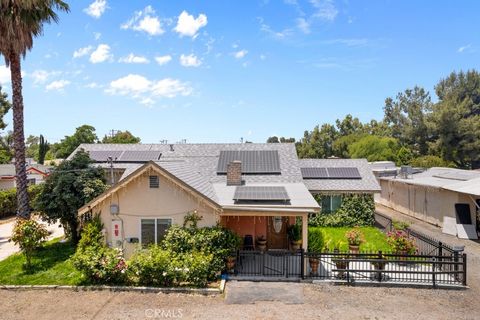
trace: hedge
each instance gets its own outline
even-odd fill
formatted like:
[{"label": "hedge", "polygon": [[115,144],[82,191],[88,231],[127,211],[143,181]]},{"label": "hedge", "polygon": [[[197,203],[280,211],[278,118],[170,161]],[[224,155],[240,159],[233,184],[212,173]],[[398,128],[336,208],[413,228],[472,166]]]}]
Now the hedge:
[{"label": "hedge", "polygon": [[[0,190],[0,219],[10,217],[15,215],[17,210],[16,195],[16,188],[12,188],[14,189]],[[41,189],[41,185],[33,185],[29,186],[28,190],[30,202],[30,206],[32,207],[36,197],[39,193]]]}]

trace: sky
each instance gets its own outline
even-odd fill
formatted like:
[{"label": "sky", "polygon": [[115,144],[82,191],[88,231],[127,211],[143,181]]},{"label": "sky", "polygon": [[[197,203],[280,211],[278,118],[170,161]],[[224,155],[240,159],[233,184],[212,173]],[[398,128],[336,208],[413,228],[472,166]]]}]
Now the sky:
[{"label": "sky", "polygon": [[[50,142],[58,141],[81,125],[88,124],[95,127],[100,138],[112,130],[128,130],[148,144],[165,140],[174,143],[185,139],[189,142],[238,142],[242,139],[255,142],[264,142],[272,135],[300,138],[317,124],[331,123],[349,113],[364,121],[383,118],[384,99],[416,85],[426,88],[435,100],[434,85],[451,72],[479,68],[480,42],[479,1],[472,1],[294,0],[165,1],[68,0],[71,12],[60,14],[60,24],[46,25],[43,36],[36,39],[33,47],[23,62],[23,68],[26,136],[43,134]],[[10,97],[9,71],[0,58],[0,84]],[[11,113],[6,118],[11,130]]]}]

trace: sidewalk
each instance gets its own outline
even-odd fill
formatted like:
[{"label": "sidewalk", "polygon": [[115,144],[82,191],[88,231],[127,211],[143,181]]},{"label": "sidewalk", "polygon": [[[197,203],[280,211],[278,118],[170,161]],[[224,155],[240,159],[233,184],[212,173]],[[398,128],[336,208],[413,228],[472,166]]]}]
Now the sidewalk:
[{"label": "sidewalk", "polygon": [[[9,241],[15,222],[15,220],[2,224],[0,224],[0,261],[15,253],[19,251],[19,248],[13,243]],[[55,238],[63,236],[64,234],[63,228],[59,227],[59,223],[49,225],[42,221],[38,220],[42,224],[46,225],[47,229],[50,233],[49,240]]]}]

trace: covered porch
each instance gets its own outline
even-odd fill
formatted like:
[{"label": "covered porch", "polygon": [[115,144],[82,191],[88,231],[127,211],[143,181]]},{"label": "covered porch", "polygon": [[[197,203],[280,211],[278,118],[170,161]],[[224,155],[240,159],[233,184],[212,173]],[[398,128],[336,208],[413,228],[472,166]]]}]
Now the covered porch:
[{"label": "covered porch", "polygon": [[231,230],[241,237],[243,241],[243,246],[239,249],[260,251],[261,249],[256,241],[259,239],[266,239],[266,250],[291,250],[293,249],[288,236],[288,227],[295,224],[297,220],[301,225],[301,248],[307,251],[308,245],[308,212],[273,211],[269,212],[234,210],[236,211],[224,211],[220,216],[220,224],[225,227]]}]

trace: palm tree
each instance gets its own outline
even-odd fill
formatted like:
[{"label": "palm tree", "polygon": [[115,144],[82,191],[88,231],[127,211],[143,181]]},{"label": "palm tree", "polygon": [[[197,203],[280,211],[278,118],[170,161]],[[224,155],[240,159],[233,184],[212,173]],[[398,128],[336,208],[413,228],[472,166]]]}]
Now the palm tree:
[{"label": "palm tree", "polygon": [[4,56],[7,67],[10,66],[12,91],[14,148],[17,191],[17,216],[26,219],[30,218],[30,212],[27,189],[27,182],[25,156],[25,149],[24,126],[21,65],[21,56],[25,57],[27,51],[31,49],[33,45],[33,39],[43,33],[43,27],[44,23],[58,22],[58,16],[55,10],[69,12],[69,5],[60,0],[0,0],[0,54]]}]

